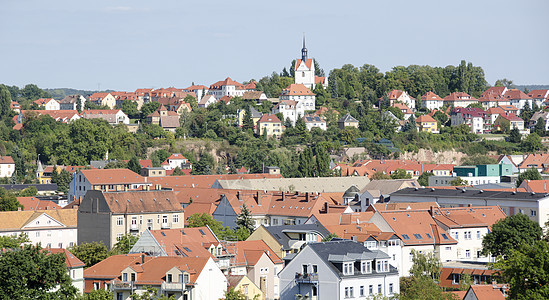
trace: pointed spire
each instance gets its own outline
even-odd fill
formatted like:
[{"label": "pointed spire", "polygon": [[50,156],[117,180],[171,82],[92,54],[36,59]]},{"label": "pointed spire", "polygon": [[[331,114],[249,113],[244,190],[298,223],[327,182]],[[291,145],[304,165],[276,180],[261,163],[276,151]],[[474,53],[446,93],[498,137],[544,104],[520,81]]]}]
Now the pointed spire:
[{"label": "pointed spire", "polygon": [[307,61],[307,51],[308,53],[305,43],[305,34],[303,34],[303,40],[302,57],[302,61],[305,62]]}]

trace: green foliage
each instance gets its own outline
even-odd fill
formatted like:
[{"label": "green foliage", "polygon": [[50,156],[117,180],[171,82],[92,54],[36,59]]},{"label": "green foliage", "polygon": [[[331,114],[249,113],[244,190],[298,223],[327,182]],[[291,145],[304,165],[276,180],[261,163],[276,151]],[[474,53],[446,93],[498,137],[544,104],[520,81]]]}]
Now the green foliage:
[{"label": "green foliage", "polygon": [[467,291],[473,283],[473,279],[471,274],[467,273],[463,273],[460,275],[459,290],[463,291]]},{"label": "green foliage", "polygon": [[516,249],[511,248],[506,258],[500,257],[493,267],[496,269],[501,277],[502,282],[509,283],[510,287],[509,294],[509,299],[549,299],[549,243],[545,241],[538,241],[531,243],[523,243]]},{"label": "green foliage", "polygon": [[122,236],[123,237],[118,238],[116,243],[112,249],[110,255],[121,254],[128,254],[131,249],[136,242],[138,241],[139,237],[128,233]]},{"label": "green foliage", "polygon": [[374,180],[382,180],[391,179],[391,176],[383,173],[382,171],[378,171],[372,175],[371,179]]},{"label": "green foliage", "polygon": [[12,235],[0,236],[0,249],[12,249],[19,248],[25,243],[30,242],[26,233],[22,233],[18,235]]},{"label": "green foliage", "polygon": [[[77,292],[76,288],[72,286],[72,282],[67,272],[64,255],[60,254],[48,254],[38,246],[26,245],[21,250],[0,252],[0,299],[74,299]],[[59,285],[58,289],[54,288]]]},{"label": "green foliage", "polygon": [[128,168],[128,164],[126,162],[122,161],[115,160],[117,161],[111,161],[106,164],[104,168],[105,169],[126,169]]},{"label": "green foliage", "polygon": [[414,250],[411,251],[413,265],[410,269],[411,276],[418,277],[427,277],[437,282],[440,278],[440,274],[442,265],[439,259],[432,253],[422,254]]},{"label": "green foliage", "polygon": [[512,143],[520,143],[522,138],[522,136],[519,131],[516,127],[512,129],[509,134],[509,141]]},{"label": "green foliage", "polygon": [[57,192],[67,193],[68,190],[71,182],[74,176],[74,175],[64,169],[59,172],[57,172],[57,168],[58,167],[54,166],[54,170],[52,174],[52,177],[51,182],[53,183],[57,183],[58,187]]},{"label": "green foliage", "polygon": [[429,185],[428,180],[429,177],[434,175],[433,172],[423,172],[418,178],[418,183],[422,186],[427,186]]},{"label": "green foliage", "polygon": [[239,215],[238,215],[236,219],[236,223],[239,229],[241,228],[248,232],[248,235],[252,233],[255,228],[254,223],[251,212],[244,203],[241,207],[241,211]]},{"label": "green foliage", "polygon": [[339,238],[339,236],[337,234],[333,233],[329,233],[327,236],[322,239],[322,242],[326,242],[330,241],[335,238]]},{"label": "green foliage", "polygon": [[176,168],[175,166],[173,173],[172,172],[171,176],[181,176],[185,175],[185,174],[182,169],[178,166]]},{"label": "green foliage", "polygon": [[492,231],[485,235],[482,242],[483,248],[483,254],[487,255],[508,257],[512,249],[516,249],[520,245],[524,243],[528,245],[532,245],[537,241],[541,240],[543,232],[541,228],[537,222],[531,220],[526,215],[519,213],[500,220],[493,225],[492,226]]},{"label": "green foliage", "polygon": [[393,174],[390,175],[391,179],[408,179],[412,178],[411,174],[407,173],[404,169],[398,169],[394,171]]},{"label": "green foliage", "polygon": [[140,115],[138,110],[138,106],[137,102],[130,100],[123,100],[123,101],[120,108],[124,113],[128,115],[128,117],[133,118],[131,119],[138,118]]},{"label": "green foliage", "polygon": [[464,166],[471,166],[489,164],[497,164],[497,160],[494,158],[482,155],[474,155],[472,156],[468,156],[461,160],[461,165]]},{"label": "green foliage", "polygon": [[188,225],[187,227],[202,227],[207,226],[213,231],[216,236],[223,231],[224,228],[221,221],[214,220],[212,216],[208,214],[204,213],[201,214],[197,213],[192,215],[187,219]]},{"label": "green foliage", "polygon": [[225,294],[225,299],[228,300],[247,300],[247,296],[239,290],[235,290],[232,286]]},{"label": "green foliage", "polygon": [[519,174],[519,175],[517,179],[516,186],[519,187],[525,179],[526,180],[542,180],[542,179],[541,175],[537,169],[532,167],[532,168],[529,169]]},{"label": "green foliage", "polygon": [[27,197],[36,196],[38,193],[37,188],[34,186],[30,186],[20,191],[18,194],[19,197]]},{"label": "green foliage", "polygon": [[146,120],[147,116],[155,111],[159,108],[161,104],[159,102],[151,101],[153,102],[149,102],[142,105],[140,113],[141,113],[141,120]]},{"label": "green foliage", "polygon": [[11,104],[12,98],[9,90],[5,85],[1,84],[0,85],[0,120],[4,120],[8,118],[9,118],[11,110]]},{"label": "green foliage", "polygon": [[144,286],[145,291],[141,293],[137,293],[137,292],[133,293],[130,295],[130,299],[135,300],[175,300],[175,296],[171,295],[173,296],[168,297],[164,295],[160,295],[160,291],[156,288],[149,286]]},{"label": "green foliage", "polygon": [[139,159],[135,156],[134,156],[128,161],[127,168],[138,174],[140,174],[141,168],[141,164],[140,166]]},{"label": "green foliage", "polygon": [[541,142],[541,138],[538,134],[534,133],[530,133],[525,139],[520,142],[520,148],[525,152],[530,153],[534,153],[543,150],[545,150],[545,148]]},{"label": "green foliage", "polygon": [[0,187],[0,211],[17,211],[19,207],[20,208],[23,209],[24,207],[19,202],[14,194],[5,190],[5,189]]},{"label": "green foliage", "polygon": [[84,263],[86,267],[90,267],[103,260],[109,256],[109,252],[106,246],[102,243],[94,242],[89,243],[83,243],[74,246],[68,249],[69,251]]},{"label": "green foliage", "polygon": [[112,291],[103,289],[98,289],[100,290],[93,290],[89,293],[81,295],[82,296],[77,297],[77,300],[110,300],[114,299],[114,294]]},{"label": "green foliage", "polygon": [[468,184],[466,180],[462,179],[461,177],[457,177],[457,178],[451,181],[450,180],[450,185],[453,186],[466,186]]},{"label": "green foliage", "polygon": [[212,170],[213,170],[215,165],[215,161],[213,157],[210,153],[204,151],[200,157],[200,160],[194,165],[192,171],[190,172],[194,175],[208,175],[212,174]]}]

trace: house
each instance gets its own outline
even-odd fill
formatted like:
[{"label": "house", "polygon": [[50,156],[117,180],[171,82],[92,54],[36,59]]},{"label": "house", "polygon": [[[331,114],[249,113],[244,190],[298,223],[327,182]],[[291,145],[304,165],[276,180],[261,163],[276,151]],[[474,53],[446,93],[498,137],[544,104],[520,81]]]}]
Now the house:
[{"label": "house", "polygon": [[396,103],[401,103],[405,105],[411,109],[411,110],[415,110],[416,108],[416,100],[412,97],[405,91],[399,90],[393,90],[388,93],[386,97],[390,101],[390,105],[392,106]]},{"label": "house", "polygon": [[307,128],[307,130],[311,131],[313,127],[314,128],[319,128],[324,131],[327,130],[326,119],[325,121],[322,117],[312,114],[314,115],[306,115],[302,117],[303,121],[304,121]]},{"label": "house", "polygon": [[85,108],[85,104],[86,100],[82,95],[69,95],[59,101],[60,109],[61,110],[82,110]]},{"label": "house", "polygon": [[543,105],[545,103],[549,102],[549,89],[545,89],[541,90],[532,90],[528,95],[538,107]]},{"label": "house", "polygon": [[165,169],[162,167],[149,167],[145,168],[142,168],[140,172],[140,175],[144,177],[162,177],[166,176],[166,169]]},{"label": "house", "polygon": [[151,124],[155,124],[161,127],[166,131],[175,132],[176,128],[180,126],[180,118],[179,114],[173,111],[169,111],[164,105],[160,105],[156,111],[152,113],[147,116],[147,123]]},{"label": "house", "polygon": [[519,112],[523,110],[525,106],[528,106],[529,108],[533,108],[533,102],[532,98],[527,95],[523,92],[517,89],[510,89],[505,92],[504,97],[506,99],[510,102],[510,105],[515,106],[519,111]]},{"label": "house", "polygon": [[226,245],[227,251],[235,255],[231,263],[230,271],[230,275],[246,275],[254,284],[258,286],[267,299],[280,299],[280,290],[279,279],[277,275],[283,268],[283,262],[267,244],[261,240],[245,240],[247,241],[227,242]]},{"label": "house", "polygon": [[119,238],[126,234],[138,235],[147,230],[177,228],[183,228],[185,220],[182,207],[177,200],[176,193],[172,191],[162,190],[109,192],[94,190],[89,190],[79,204],[78,211],[78,242],[103,242],[108,248],[112,248]]},{"label": "house", "polygon": [[48,115],[58,122],[69,123],[75,120],[80,119],[80,114],[75,109],[74,111],[70,110],[22,110],[16,118],[15,122],[18,124],[23,124],[24,118],[31,114],[38,116]]},{"label": "house", "polygon": [[[254,128],[257,124],[257,123],[263,114],[256,109],[254,107],[250,106],[249,110],[251,114],[251,118],[253,122]],[[248,112],[244,109],[239,109],[237,112],[237,126],[242,127],[244,123],[245,114]]]},{"label": "house", "polygon": [[23,210],[27,211],[32,210],[34,211],[39,210],[46,210],[61,209],[63,208],[54,202],[49,200],[41,200],[33,196],[31,197],[17,197],[17,199],[22,206],[23,204]]},{"label": "house", "polygon": [[220,299],[224,297],[227,286],[227,279],[211,258],[183,257],[178,256],[172,257],[153,257],[142,254],[128,254],[111,256],[84,271],[85,285],[85,292],[89,293],[93,290],[105,289],[113,291],[116,299],[128,300],[132,293],[143,294],[148,286],[155,288],[161,296],[173,297],[178,300]]},{"label": "house", "polygon": [[534,153],[526,156],[518,166],[519,172],[521,173],[531,168],[535,168],[536,169],[541,173],[545,171],[549,165],[549,154],[544,153],[538,154]]},{"label": "house", "polygon": [[446,288],[458,288],[462,279],[463,279],[464,275],[469,275],[474,285],[481,284],[491,284],[495,278],[496,270],[491,270],[489,264],[487,263],[475,261],[451,261],[449,262],[443,262],[441,270],[439,285]]},{"label": "house", "polygon": [[198,107],[201,107],[206,108],[213,104],[217,103],[219,101],[213,95],[209,94],[208,94],[204,96],[203,96],[198,103]]},{"label": "house", "polygon": [[510,105],[510,101],[503,96],[508,89],[507,88],[502,86],[503,87],[491,87],[482,93],[480,98],[478,100],[482,105],[484,110],[488,110],[488,109],[497,107],[501,105]]},{"label": "house", "polygon": [[116,98],[110,93],[94,93],[89,97],[88,101],[97,105],[110,107],[110,109],[114,109],[116,105]]},{"label": "house", "polygon": [[[305,45],[305,37],[303,37],[303,46],[301,52],[301,59],[297,59],[295,63],[294,72],[294,80],[295,84],[300,84],[304,86],[309,89],[314,89],[316,81],[315,70],[315,64],[313,59],[308,57],[308,51]],[[327,79],[326,82],[327,85]]]},{"label": "house", "polygon": [[151,186],[153,184],[147,182],[145,178],[128,169],[83,169],[76,172],[73,179],[70,184],[68,193],[70,202],[78,198],[83,198],[87,191],[91,190],[110,191],[118,191],[143,189],[147,186]]},{"label": "house", "polygon": [[127,125],[130,124],[130,120],[128,116],[121,109],[105,110],[94,110],[86,109],[81,114],[82,118],[89,119],[102,119],[108,122],[110,125],[125,124]]},{"label": "house", "polygon": [[276,115],[272,114],[263,114],[261,118],[258,120],[256,128],[256,134],[261,135],[259,136],[265,135],[268,137],[280,138],[285,128],[281,122]]},{"label": "house", "polygon": [[66,249],[62,248],[48,248],[44,250],[49,253],[56,254],[60,254],[64,256],[67,269],[67,272],[71,279],[72,285],[76,288],[79,293],[84,293],[84,270],[85,264],[79,259]]},{"label": "house", "polygon": [[530,119],[528,125],[529,128],[534,128],[540,118],[542,119],[543,125],[544,130],[549,130],[549,112],[541,111],[536,111]]},{"label": "house", "polygon": [[500,107],[499,106],[497,107],[492,107],[487,109],[486,112],[487,117],[488,117],[491,124],[495,124],[494,123],[498,117],[502,114],[507,114],[507,112]]},{"label": "house", "polygon": [[181,153],[174,153],[169,156],[165,161],[161,163],[162,168],[163,168],[167,171],[172,170],[178,167],[183,170],[184,169],[192,169],[192,165],[188,159],[184,157]]},{"label": "house", "polygon": [[410,116],[414,115],[413,111],[405,104],[404,104],[400,102],[396,102],[391,105],[391,106],[401,110],[404,116],[404,120],[408,120]]},{"label": "house", "polygon": [[222,97],[227,96],[238,97],[242,97],[246,91],[251,91],[255,90],[255,84],[249,85],[245,85],[233,80],[229,76],[225,80],[216,82],[209,87],[208,93],[214,96],[216,100],[220,100]]},{"label": "house", "polygon": [[242,100],[249,101],[253,101],[257,104],[261,104],[263,101],[267,101],[268,99],[265,93],[261,91],[246,91],[242,96]]},{"label": "house", "polygon": [[252,282],[248,276],[244,275],[226,275],[228,283],[228,290],[233,289],[243,294],[246,299],[250,299],[265,300],[265,294],[261,291],[259,287]]},{"label": "house", "polygon": [[19,103],[15,101],[11,101],[10,106],[10,107],[15,113],[19,114],[21,109],[21,107]]},{"label": "house", "polygon": [[526,192],[541,193],[545,194],[548,193],[549,187],[548,188],[549,182],[549,180],[524,180],[519,187],[519,189],[523,188]]},{"label": "house", "polygon": [[207,86],[201,85],[194,85],[193,83],[193,85],[187,88],[183,89],[183,91],[187,92],[191,92],[195,94],[196,96],[197,101],[199,101],[208,93],[209,89]]},{"label": "house", "polygon": [[391,257],[379,250],[370,250],[360,243],[344,240],[308,244],[296,256],[287,257],[284,269],[279,273],[280,281],[280,293],[281,299],[292,299],[297,295],[307,296],[311,299],[339,299],[372,297],[378,295],[385,297],[390,297],[400,291],[398,270],[388,262]]},{"label": "house", "polygon": [[471,285],[463,299],[466,300],[502,300],[507,299],[507,293],[508,289],[507,285],[489,284],[484,285]]},{"label": "house", "polygon": [[438,122],[432,117],[428,115],[420,115],[422,116],[418,117],[415,121],[420,132],[437,133],[439,132],[438,127]]},{"label": "house", "polygon": [[319,242],[326,238],[330,233],[322,224],[318,223],[312,224],[287,225],[269,226],[260,225],[247,239],[248,241],[257,240],[263,240],[278,256],[282,258],[291,253],[297,253],[305,243]]},{"label": "house", "polygon": [[508,176],[513,174],[513,165],[509,164],[493,164],[489,165],[463,166],[454,166],[452,175],[450,176],[445,175],[441,176],[440,175],[430,176],[428,180],[431,187],[438,186],[450,186],[452,181],[459,177],[467,183],[467,185],[475,185],[501,183],[501,176]]},{"label": "house", "polygon": [[299,104],[297,101],[291,100],[281,100],[278,104],[274,106],[272,110],[273,114],[282,113],[284,122],[288,120],[291,122],[292,126],[295,126],[296,121],[300,118],[304,116],[305,114],[304,106]]},{"label": "house", "polygon": [[452,207],[462,207],[470,204],[474,207],[479,206],[499,206],[506,215],[513,215],[518,213],[522,213],[526,215],[532,220],[541,224],[545,224],[549,219],[549,197],[544,194],[517,191],[477,190],[473,190],[464,188],[446,189],[427,188],[421,189],[407,188],[395,192],[391,194],[391,202],[437,202],[441,208]]},{"label": "house", "polygon": [[392,179],[388,180],[372,180],[364,187],[359,191],[361,207],[360,211],[365,211],[372,204],[379,202],[387,202],[384,200],[389,198],[390,194],[401,189],[409,187],[420,187],[420,185],[416,179]]},{"label": "house", "polygon": [[478,99],[475,98],[464,92],[454,92],[444,98],[443,100],[445,105],[455,107],[460,107],[465,108],[472,104],[477,103]]},{"label": "house", "polygon": [[512,113],[503,113],[498,116],[495,121],[493,125],[498,131],[502,130],[504,126],[509,126],[507,127],[511,130],[517,128],[522,134],[526,133],[524,125],[524,120]]},{"label": "house", "polygon": [[298,106],[302,106],[301,110],[302,109],[306,111],[311,110],[315,110],[315,94],[308,88],[302,84],[292,84],[281,91],[280,97],[280,101],[286,100],[295,101]]},{"label": "house", "polygon": [[500,155],[497,160],[498,164],[506,164],[511,165],[513,174],[518,173],[519,173],[518,165],[523,161],[526,156],[524,155]]},{"label": "house", "polygon": [[499,107],[505,111],[505,112],[510,113],[514,113],[516,115],[520,114],[519,113],[519,109],[512,105],[500,105],[497,107]]},{"label": "house", "polygon": [[438,109],[442,108],[444,104],[443,99],[433,92],[429,91],[421,97],[421,99],[423,106],[429,110]]},{"label": "house", "polygon": [[58,110],[60,109],[60,105],[59,102],[52,98],[41,98],[34,101],[32,102],[35,104],[39,107],[43,107],[46,110]]},{"label": "house", "polygon": [[45,248],[66,248],[74,246],[77,242],[77,209],[50,209],[46,210],[4,211],[0,213],[0,236],[9,236],[14,235],[27,234],[31,244],[39,244]]},{"label": "house", "polygon": [[489,133],[491,129],[491,125],[485,111],[479,108],[457,107],[452,110],[451,115],[451,126],[458,126],[464,124],[468,125],[471,129],[471,132],[476,134]]},{"label": "house", "polygon": [[349,114],[346,114],[338,120],[338,127],[341,129],[345,129],[345,127],[351,127],[358,128],[359,126],[359,121],[353,117]]},{"label": "house", "polygon": [[12,176],[15,171],[15,163],[12,157],[10,156],[0,156],[0,177],[12,177]]}]

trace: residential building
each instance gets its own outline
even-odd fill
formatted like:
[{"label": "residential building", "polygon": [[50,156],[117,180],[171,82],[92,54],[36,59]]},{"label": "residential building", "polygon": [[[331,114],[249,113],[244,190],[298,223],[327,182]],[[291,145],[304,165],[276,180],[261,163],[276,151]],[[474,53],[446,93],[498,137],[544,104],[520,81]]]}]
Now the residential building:
[{"label": "residential building", "polygon": [[62,248],[48,248],[44,250],[49,253],[56,254],[60,254],[64,256],[67,269],[67,273],[71,279],[73,285],[81,295],[84,291],[84,270],[85,264],[79,259],[66,249]]},{"label": "residential building", "polygon": [[279,120],[277,116],[273,114],[263,114],[261,118],[258,120],[256,128],[256,134],[261,135],[265,135],[268,137],[280,138],[284,130],[283,123]]},{"label": "residential building", "polygon": [[179,203],[175,192],[165,190],[109,192],[90,190],[79,204],[78,211],[78,242],[103,242],[108,248],[112,248],[121,237],[126,234],[140,235],[146,230],[152,230],[184,227],[184,219],[183,209]]},{"label": "residential building", "polygon": [[491,124],[494,124],[496,120],[499,116],[503,114],[507,114],[507,112],[502,109],[502,108],[498,106],[499,107],[492,107],[486,110],[486,114],[489,119]]},{"label": "residential building", "polygon": [[493,126],[499,130],[497,131],[501,131],[504,127],[508,126],[510,130],[517,128],[521,134],[525,134],[529,133],[529,130],[524,128],[524,120],[512,113],[503,113],[505,114],[500,114],[499,116],[494,123]]},{"label": "residential building", "polygon": [[209,89],[207,86],[201,85],[193,85],[189,87],[182,90],[186,92],[191,92],[195,94],[196,96],[197,101],[199,101],[207,94],[208,94]]},{"label": "residential building", "polygon": [[510,101],[504,97],[505,92],[507,92],[508,88],[501,86],[503,87],[491,87],[482,93],[480,98],[478,100],[482,105],[485,110],[503,105],[510,105]]},{"label": "residential building", "polygon": [[239,97],[243,96],[245,92],[255,90],[255,83],[251,83],[246,85],[240,83],[233,80],[228,76],[225,80],[216,82],[209,87],[208,93],[214,96],[218,100],[225,96]]},{"label": "residential building", "polygon": [[263,240],[278,256],[282,258],[291,253],[297,253],[305,243],[320,242],[331,233],[320,223],[315,223],[313,224],[287,225],[269,226],[260,225],[247,239],[248,241],[255,240]]},{"label": "residential building", "polygon": [[451,261],[449,262],[443,262],[442,265],[439,285],[446,288],[458,288],[462,279],[465,275],[469,275],[473,284],[491,284],[495,278],[496,271],[491,269],[490,268],[488,263],[475,261]]},{"label": "residential building", "polygon": [[161,296],[172,297],[178,300],[220,299],[224,297],[227,287],[227,279],[211,258],[183,257],[178,256],[172,257],[153,257],[142,254],[128,254],[111,256],[84,271],[85,285],[85,292],[89,294],[92,290],[109,289],[114,293],[115,299],[128,300],[133,293],[142,294],[149,287],[155,288]]},{"label": "residential building", "polygon": [[541,118],[542,123],[543,121],[543,127],[545,131],[549,130],[549,112],[541,111],[536,111],[530,119],[528,125],[529,128],[533,128]]},{"label": "residential building", "polygon": [[373,180],[371,181],[359,191],[361,207],[360,211],[365,211],[372,204],[379,202],[387,202],[384,200],[389,198],[390,194],[401,189],[411,187],[420,187],[420,185],[416,179],[392,179],[388,180]]},{"label": "residential building", "polygon": [[416,110],[416,100],[412,97],[405,91],[399,90],[392,90],[387,94],[387,98],[390,102],[391,107],[392,106],[396,103],[402,103],[412,110]]},{"label": "residential building", "polygon": [[78,109],[82,110],[85,108],[85,104],[86,100],[82,95],[69,95],[59,101],[60,109],[61,110],[78,110]]},{"label": "residential building", "polygon": [[444,98],[444,104],[448,106],[465,108],[472,104],[477,103],[478,99],[475,98],[464,92],[454,92]]},{"label": "residential building", "polygon": [[107,106],[111,109],[114,109],[116,105],[116,98],[110,93],[94,93],[89,97],[88,101],[97,105],[106,106]]},{"label": "residential building", "polygon": [[507,299],[508,291],[508,286],[504,284],[488,284],[484,285],[471,285],[465,295],[463,299],[466,300],[502,300]]},{"label": "residential building", "polygon": [[315,94],[308,88],[302,84],[292,84],[281,91],[280,101],[287,100],[298,102],[296,104],[303,107],[299,109],[302,109],[306,111],[315,110]]},{"label": "residential building", "polygon": [[218,101],[215,97],[214,95],[208,94],[202,97],[198,103],[198,107],[201,107],[206,108],[213,104],[217,103]]},{"label": "residential building", "polygon": [[400,102],[396,102],[391,105],[391,106],[396,108],[400,110],[403,114],[404,118],[404,120],[408,120],[410,116],[414,115],[413,111],[405,104]]},{"label": "residential building", "polygon": [[535,153],[527,155],[519,164],[518,167],[520,173],[521,173],[529,169],[534,168],[538,170],[538,172],[543,173],[546,171],[549,166],[549,154],[545,153],[542,153],[538,154]]},{"label": "residential building", "polygon": [[192,165],[188,159],[184,157],[181,153],[174,153],[169,156],[165,161],[161,163],[162,168],[163,168],[168,171],[168,170],[172,170],[178,167],[183,170],[184,169],[192,169]]},{"label": "residential building", "polygon": [[390,297],[400,291],[398,270],[388,262],[391,257],[379,250],[370,250],[361,244],[353,241],[339,240],[335,241],[308,244],[296,255],[292,257],[286,257],[286,264],[283,270],[279,273],[280,281],[281,299],[292,299],[297,295],[307,296],[311,299],[331,299],[364,298],[379,295],[383,297]]},{"label": "residential building", "polygon": [[519,111],[519,113],[523,110],[525,106],[527,106],[531,108],[533,107],[533,102],[532,98],[527,95],[523,92],[517,89],[510,89],[505,92],[504,97],[506,99],[510,102],[511,105],[516,107]]},{"label": "residential building", "polygon": [[162,167],[149,167],[145,168],[142,168],[140,172],[140,175],[144,177],[162,177],[166,176],[166,169],[165,169]]},{"label": "residential building", "polygon": [[346,114],[338,120],[338,127],[341,129],[345,129],[345,127],[351,127],[358,128],[359,126],[359,121],[353,117],[349,114]]},{"label": "residential building", "polygon": [[19,114],[21,109],[21,107],[19,103],[15,101],[11,101],[10,106],[10,107],[15,113]]},{"label": "residential building", "polygon": [[438,122],[432,117],[428,115],[422,115],[415,120],[418,128],[418,131],[422,132],[435,133],[439,133],[438,126]]},{"label": "residential building", "polygon": [[267,101],[268,99],[265,93],[261,91],[247,91],[246,93],[245,91],[242,97],[242,100],[250,101],[254,101],[256,104],[260,104],[264,101]]},{"label": "residential building", "polygon": [[81,114],[82,118],[89,119],[102,119],[108,122],[110,125],[125,124],[127,125],[130,124],[130,120],[128,116],[120,109],[108,110],[94,110],[86,109]]},{"label": "residential building", "polygon": [[33,114],[37,116],[48,115],[58,122],[69,123],[75,120],[80,119],[80,114],[75,109],[74,111],[68,110],[21,110],[21,111],[15,120],[17,124],[23,124],[25,117],[29,114]]},{"label": "residential building", "polygon": [[518,115],[520,111],[519,110],[519,109],[512,105],[499,105],[498,107],[502,108],[505,112],[510,113],[515,113],[513,114]]},{"label": "residential building", "polygon": [[46,110],[58,110],[60,109],[60,105],[59,102],[52,98],[41,98],[34,101],[32,102],[35,104],[39,107],[43,107]]},{"label": "residential building", "polygon": [[423,106],[427,108],[428,110],[439,109],[444,105],[443,99],[433,92],[429,91],[421,97],[421,99]]},{"label": "residential building", "polygon": [[540,90],[532,90],[528,95],[538,107],[542,106],[545,103],[549,102],[549,89],[544,89]]},{"label": "residential building", "polygon": [[355,185],[360,189],[364,188],[370,181],[368,177],[324,177],[302,178],[291,178],[269,177],[263,176],[266,178],[232,179],[219,179],[211,185],[212,188],[221,189],[265,191],[285,191],[288,193],[294,192],[309,193],[328,193],[344,193],[350,186]]},{"label": "residential building", "polygon": [[176,128],[180,126],[180,118],[179,114],[173,111],[169,111],[167,108],[161,105],[156,111],[152,113],[147,116],[147,123],[159,125],[161,127],[166,131],[175,132]]},{"label": "residential building", "polygon": [[303,121],[304,121],[307,128],[310,132],[313,128],[319,128],[324,131],[327,130],[327,123],[325,119],[315,114],[311,115],[306,115],[302,117]]},{"label": "residential building", "polygon": [[491,124],[487,116],[485,111],[479,108],[457,107],[452,110],[451,115],[451,126],[458,126],[464,124],[468,125],[471,129],[471,132],[476,134],[489,133],[491,129]]},{"label": "residential building", "polygon": [[146,186],[151,186],[152,184],[147,182],[145,178],[128,169],[81,169],[75,173],[74,177],[70,184],[68,193],[70,202],[78,198],[83,198],[87,191],[91,190],[110,191],[115,191],[134,190],[145,189]]},{"label": "residential building", "polygon": [[281,100],[278,104],[274,106],[272,110],[273,114],[281,113],[283,116],[283,122],[290,121],[293,127],[295,125],[296,121],[300,118],[304,116],[305,114],[304,106],[299,104],[297,101],[291,100]]},{"label": "residential building", "polygon": [[[263,114],[256,109],[254,107],[250,106],[249,110],[251,114],[251,118],[253,122],[254,128],[257,124],[257,123]],[[237,126],[242,127],[244,123],[245,114],[248,112],[244,109],[239,109],[237,112]]]},{"label": "residential building", "polygon": [[75,245],[77,241],[77,209],[51,209],[49,210],[8,211],[0,212],[0,235],[5,236],[18,235],[24,233],[27,235],[31,244],[39,244],[45,248],[67,248]]},{"label": "residential building", "polygon": [[12,176],[15,171],[15,163],[12,157],[10,156],[0,156],[0,177],[12,177]]},{"label": "residential building", "polygon": [[248,276],[244,275],[226,275],[228,283],[228,289],[230,290],[231,288],[238,292],[242,293],[246,299],[250,299],[265,300],[265,294],[261,291],[259,287],[252,282]]},{"label": "residential building", "polygon": [[513,191],[501,191],[473,190],[462,187],[460,188],[451,189],[419,188],[421,189],[408,188],[397,191],[391,194],[391,202],[437,202],[441,208],[450,207],[461,207],[469,205],[475,206],[499,206],[506,215],[513,215],[518,213],[522,213],[526,215],[532,220],[544,225],[549,219],[549,196],[540,193],[536,193]]}]

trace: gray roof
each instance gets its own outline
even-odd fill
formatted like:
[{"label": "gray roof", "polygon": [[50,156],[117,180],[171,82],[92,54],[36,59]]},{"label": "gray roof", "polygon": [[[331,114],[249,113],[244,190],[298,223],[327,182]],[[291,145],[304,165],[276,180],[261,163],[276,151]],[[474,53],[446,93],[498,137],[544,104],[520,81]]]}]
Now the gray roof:
[{"label": "gray roof", "polygon": [[318,116],[314,115],[305,115],[303,118],[306,123],[311,122],[327,122]]},{"label": "gray roof", "polygon": [[261,117],[263,114],[253,107],[250,107],[250,111],[252,119],[253,118],[261,118]]},{"label": "gray roof", "polygon": [[416,197],[420,196],[429,197],[450,197],[463,198],[486,199],[516,200],[518,201],[523,200],[527,201],[538,200],[548,197],[549,194],[524,192],[494,191],[475,190],[463,188],[450,189],[420,188],[406,188],[392,193],[391,196],[412,196]]},{"label": "gray roof", "polygon": [[338,122],[357,122],[359,121],[350,115],[351,114],[347,114],[345,115],[338,120]]},{"label": "gray roof", "polygon": [[[341,277],[351,277],[364,276],[359,269],[358,270],[355,266],[354,275],[343,275],[342,271],[333,264],[335,263],[349,261],[363,260],[386,259],[390,259],[390,256],[379,250],[370,250],[360,243],[354,241],[344,240],[335,240],[335,241],[307,244],[327,265],[331,267],[333,271]],[[380,274],[396,273],[398,272],[396,268],[391,265],[388,273],[382,273]],[[372,274],[377,274],[374,264],[372,267]]]},{"label": "gray roof", "polygon": [[33,186],[38,190],[36,191],[53,191],[57,190],[58,187],[56,183],[52,184],[1,184],[0,187],[5,189],[9,191],[10,190],[22,190],[27,188]]},{"label": "gray roof", "polygon": [[355,197],[355,195],[359,193],[361,191],[354,185],[345,191],[345,192],[343,196],[344,198]]},{"label": "gray roof", "polygon": [[314,232],[319,234],[324,237],[328,236],[330,233],[327,229],[318,222],[313,224],[288,225],[272,226],[268,226],[264,228],[282,245],[284,250],[291,249],[290,241],[292,241],[286,233],[299,233]]},{"label": "gray roof", "polygon": [[368,177],[364,176],[350,177],[333,177],[299,178],[273,178],[251,179],[223,180],[217,180],[215,184],[211,187],[229,189],[252,190],[281,191],[314,192],[345,192],[350,186],[355,185],[360,189],[364,188],[370,181]]},{"label": "gray roof", "polygon": [[388,179],[386,180],[373,180],[364,187],[360,192],[362,194],[367,191],[368,191],[381,195],[387,195],[393,193],[397,191],[403,187],[420,187],[420,185],[416,179]]}]

